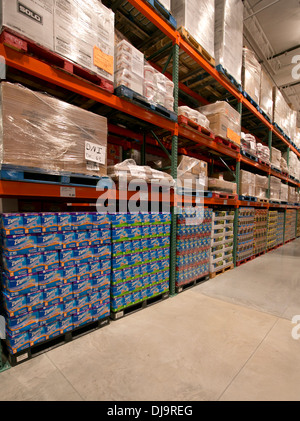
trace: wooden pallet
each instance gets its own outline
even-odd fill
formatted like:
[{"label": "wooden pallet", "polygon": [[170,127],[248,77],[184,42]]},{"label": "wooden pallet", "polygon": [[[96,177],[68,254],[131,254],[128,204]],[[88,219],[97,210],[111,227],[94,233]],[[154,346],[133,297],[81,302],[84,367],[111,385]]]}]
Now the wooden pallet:
[{"label": "wooden pallet", "polygon": [[219,199],[232,200],[236,200],[238,199],[238,195],[237,194],[233,194],[221,192],[212,192],[212,198]]},{"label": "wooden pallet", "polygon": [[258,162],[258,158],[254,156],[248,152],[243,150],[242,148],[241,150],[241,154],[247,158],[256,162]]},{"label": "wooden pallet", "polygon": [[250,261],[254,259],[254,256],[251,256],[238,262],[236,264],[237,267],[249,262]]},{"label": "wooden pallet", "polygon": [[114,93],[114,87],[112,82],[99,75],[79,65],[44,47],[8,28],[4,28],[0,36],[0,42],[4,44],[5,46],[37,58],[56,68],[58,68],[68,73],[97,85],[102,89],[111,93]]},{"label": "wooden pallet", "polygon": [[185,28],[181,26],[181,27],[178,28],[178,31],[184,40],[190,44],[208,63],[215,67],[215,59],[211,57],[211,56],[195,39]]},{"label": "wooden pallet", "polygon": [[228,271],[234,269],[234,264],[232,264],[230,265],[210,274],[210,279],[214,279],[217,276],[221,274],[223,274]]},{"label": "wooden pallet", "polygon": [[177,27],[177,22],[176,20],[171,14],[159,1],[155,0],[146,0],[155,10],[159,14],[172,26],[173,26],[175,30]]},{"label": "wooden pallet", "polygon": [[264,199],[256,198],[256,201],[260,203],[263,203],[268,204],[269,203],[269,199]]},{"label": "wooden pallet", "polygon": [[209,275],[207,274],[201,277],[194,280],[188,281],[186,283],[182,284],[176,284],[176,293],[178,294],[183,292],[188,289],[190,289],[196,286],[209,280]]},{"label": "wooden pallet", "polygon": [[227,139],[222,138],[220,137],[216,137],[215,139],[216,143],[221,144],[224,146],[237,152],[240,152],[240,146]]},{"label": "wooden pallet", "polygon": [[178,116],[178,124],[183,127],[193,130],[211,139],[215,139],[215,136],[212,131],[203,127],[195,122],[182,115]]},{"label": "wooden pallet", "polygon": [[271,164],[266,162],[266,161],[261,160],[263,159],[258,158],[258,163],[262,165],[264,165],[270,168],[271,166]]}]

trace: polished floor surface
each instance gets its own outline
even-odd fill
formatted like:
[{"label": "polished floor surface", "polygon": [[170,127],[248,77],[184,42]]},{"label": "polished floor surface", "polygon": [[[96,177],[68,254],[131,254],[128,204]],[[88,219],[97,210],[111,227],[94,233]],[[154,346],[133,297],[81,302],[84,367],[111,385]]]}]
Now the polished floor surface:
[{"label": "polished floor surface", "polygon": [[0,400],[36,400],[40,401],[67,400],[150,400],[154,401],[177,400],[213,401],[218,400],[300,400],[300,340],[294,339],[291,331],[295,327],[295,334],[300,333],[292,322],[293,316],[300,314],[300,238],[276,250],[172,298],[112,323],[108,326],[55,349],[0,374]]}]

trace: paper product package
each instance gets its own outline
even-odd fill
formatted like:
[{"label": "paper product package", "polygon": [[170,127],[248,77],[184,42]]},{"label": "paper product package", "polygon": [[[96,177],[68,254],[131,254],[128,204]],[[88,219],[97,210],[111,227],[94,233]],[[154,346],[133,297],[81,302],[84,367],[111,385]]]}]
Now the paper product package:
[{"label": "paper product package", "polygon": [[54,50],[53,39],[53,10],[54,0],[22,0],[22,2],[15,0],[1,0],[0,2],[1,14],[0,12],[1,20],[1,27],[5,26],[39,44],[51,50]]},{"label": "paper product package", "polygon": [[100,2],[95,0],[85,0],[84,2],[79,0],[54,0],[54,51],[101,76],[113,82],[114,78],[114,13]]},{"label": "paper product package", "polygon": [[36,168],[51,172],[63,171],[88,175],[105,176],[107,171],[106,157],[107,147],[107,119],[41,93],[32,91],[19,85],[3,82],[0,89],[1,101],[1,137],[0,160],[1,164],[19,165],[26,163],[26,167]]},{"label": "paper product package", "polygon": [[232,76],[233,76],[238,83],[241,84],[242,61],[243,47],[243,17],[244,7],[241,0],[215,0],[215,53],[216,65],[221,64],[226,71]]},{"label": "paper product package", "polygon": [[255,56],[254,52],[244,46],[243,51],[243,65],[242,76],[243,88],[250,97],[258,104],[260,100],[260,94],[261,72],[261,66]]},{"label": "paper product package", "polygon": [[238,193],[242,196],[255,196],[255,174],[252,173],[241,169],[240,174],[240,178],[241,176],[240,183],[240,193]]},{"label": "paper product package", "polygon": [[257,156],[256,139],[253,135],[249,134],[246,134],[242,132],[241,137],[241,148],[246,152],[247,152],[253,156]]},{"label": "paper product package", "polygon": [[214,134],[223,138],[227,138],[232,141],[240,145],[241,129],[241,117],[239,113],[225,101],[218,101],[215,103],[200,107],[198,110],[207,117],[210,123],[210,128],[214,133]]},{"label": "paper product package", "polygon": [[171,0],[171,11],[177,22],[177,27],[184,27],[207,52],[214,58],[214,36],[215,14],[215,4],[214,0]]},{"label": "paper product package", "polygon": [[264,70],[261,71],[260,93],[260,100],[259,105],[263,111],[267,114],[267,115],[272,121],[273,113],[273,83],[272,81]]},{"label": "paper product package", "polygon": [[270,151],[269,147],[264,145],[260,143],[257,143],[256,145],[257,157],[263,161],[264,162],[268,164],[270,164]]},{"label": "paper product package", "polygon": [[281,158],[282,156],[281,151],[273,147],[272,148],[272,157],[271,162],[272,166],[278,169],[279,170],[281,170]]},{"label": "paper product package", "polygon": [[198,111],[190,108],[191,107],[185,106],[182,106],[178,107],[178,115],[181,116],[181,115],[185,117],[199,125],[205,128],[209,129],[210,125],[210,123],[206,116]]},{"label": "paper product package", "polygon": [[125,39],[117,43],[115,50],[115,87],[121,86],[121,85],[125,86],[139,94],[143,96],[144,72],[144,55],[132,45]]},{"label": "paper product package", "polygon": [[144,71],[143,94],[150,102],[161,105],[171,111],[175,110],[174,109],[174,95],[173,97],[174,89],[174,83],[168,78],[163,74],[159,72],[151,66],[145,61]]},{"label": "paper product package", "polygon": [[255,176],[255,197],[259,198],[260,199],[267,199],[267,193],[269,185],[269,182],[268,177],[264,176],[261,176],[257,174]]}]

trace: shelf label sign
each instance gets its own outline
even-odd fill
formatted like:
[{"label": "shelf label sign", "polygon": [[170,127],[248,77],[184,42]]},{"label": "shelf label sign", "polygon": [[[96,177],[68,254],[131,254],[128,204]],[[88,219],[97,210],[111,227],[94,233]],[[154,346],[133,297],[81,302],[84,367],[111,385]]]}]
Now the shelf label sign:
[{"label": "shelf label sign", "polygon": [[94,61],[94,65],[112,75],[113,75],[114,71],[114,57],[103,52],[99,47],[95,46],[94,47],[94,52],[93,56]]},{"label": "shelf label sign", "polygon": [[235,143],[239,145],[241,144],[241,137],[231,129],[229,127],[227,130],[227,138]]},{"label": "shelf label sign", "polygon": [[76,196],[76,188],[74,187],[66,187],[62,186],[60,190],[60,196],[63,197],[75,198]]},{"label": "shelf label sign", "polygon": [[107,148],[106,147],[95,144],[88,141],[86,141],[85,144],[85,157],[86,161],[94,162],[100,164],[105,165],[106,161],[106,152]]}]

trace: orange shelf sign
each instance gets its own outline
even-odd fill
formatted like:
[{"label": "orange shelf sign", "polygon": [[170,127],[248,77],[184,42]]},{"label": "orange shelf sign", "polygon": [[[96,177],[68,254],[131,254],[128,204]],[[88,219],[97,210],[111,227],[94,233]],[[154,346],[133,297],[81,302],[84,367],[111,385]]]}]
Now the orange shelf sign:
[{"label": "orange shelf sign", "polygon": [[112,75],[114,72],[114,57],[103,52],[99,47],[95,46],[94,47],[94,65]]}]

